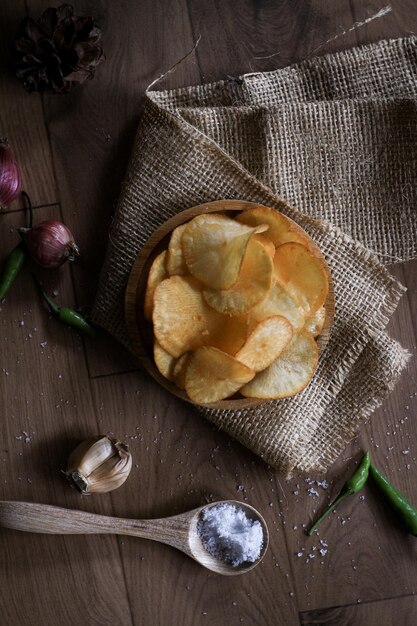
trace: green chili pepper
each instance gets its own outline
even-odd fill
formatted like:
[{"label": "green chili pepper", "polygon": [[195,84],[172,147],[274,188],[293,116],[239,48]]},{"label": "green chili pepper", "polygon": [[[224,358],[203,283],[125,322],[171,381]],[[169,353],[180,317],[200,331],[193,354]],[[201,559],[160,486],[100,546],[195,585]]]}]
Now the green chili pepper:
[{"label": "green chili pepper", "polygon": [[322,514],[310,528],[307,532],[308,535],[311,535],[324,518],[342,501],[346,498],[360,491],[364,486],[369,476],[370,460],[370,456],[369,452],[366,452],[361,461],[359,466],[351,477],[345,483],[336,499],[326,508]]},{"label": "green chili pepper", "polygon": [[98,338],[98,330],[93,326],[78,312],[70,308],[57,306],[47,295],[44,291],[39,281],[35,275],[33,275],[36,284],[52,315],[64,323],[95,338]]},{"label": "green chili pepper", "polygon": [[417,536],[417,510],[386,478],[376,467],[371,464],[370,467],[370,472],[374,481],[386,498],[401,520],[406,531],[415,536]]},{"label": "green chili pepper", "polygon": [[23,242],[14,248],[7,258],[0,280],[0,302],[5,297],[24,264],[27,257],[27,252]]},{"label": "green chili pepper", "polygon": [[[0,301],[4,299],[17,276],[20,271],[21,270],[28,255],[26,248],[23,242],[21,242],[10,253],[6,261],[3,272],[0,278]],[[29,215],[29,227],[32,227],[33,217],[32,205],[29,196],[23,190],[22,195],[28,203]]]}]

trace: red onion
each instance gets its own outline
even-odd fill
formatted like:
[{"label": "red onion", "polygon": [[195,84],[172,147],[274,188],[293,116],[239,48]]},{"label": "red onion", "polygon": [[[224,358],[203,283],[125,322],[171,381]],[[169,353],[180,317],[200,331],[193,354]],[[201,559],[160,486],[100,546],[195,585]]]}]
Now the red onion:
[{"label": "red onion", "polygon": [[17,198],[20,193],[22,184],[20,171],[11,149],[7,141],[5,140],[0,140],[0,208],[7,207],[13,200]]},{"label": "red onion", "polygon": [[31,228],[20,228],[19,231],[32,258],[41,266],[47,268],[55,268],[67,261],[74,261],[75,257],[79,255],[79,249],[75,243],[74,238],[71,232],[63,223],[52,220],[48,220],[38,224]]}]

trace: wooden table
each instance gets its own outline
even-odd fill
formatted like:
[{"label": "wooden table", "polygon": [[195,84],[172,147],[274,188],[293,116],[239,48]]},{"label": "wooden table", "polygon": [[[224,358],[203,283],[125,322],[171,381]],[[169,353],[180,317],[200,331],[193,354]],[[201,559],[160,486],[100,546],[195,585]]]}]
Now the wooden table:
[{"label": "wooden table", "polygon": [[[247,624],[261,626],[304,624],[415,624],[417,620],[417,543],[398,529],[394,519],[370,489],[346,503],[323,529],[319,538],[306,539],[302,528],[339,488],[363,448],[370,448],[374,459],[400,489],[417,503],[416,425],[417,397],[415,360],[404,375],[393,393],[329,472],[327,490],[299,475],[288,481],[176,399],[168,395],[137,367],[135,360],[110,338],[99,342],[87,340],[51,319],[40,304],[29,273],[22,273],[0,310],[1,498],[42,502],[119,516],[154,517],[183,511],[215,498],[239,498],[261,509],[272,533],[270,548],[263,564],[247,576],[226,580],[206,571],[171,548],[134,538],[32,535],[9,531],[1,531],[1,623],[9,626],[154,625]],[[56,302],[78,305],[89,312],[107,242],[107,233],[131,149],[145,87],[191,49],[200,34],[197,53],[167,78],[165,87],[205,82],[254,70],[272,70],[312,55],[409,33],[417,28],[416,0],[390,0],[391,11],[382,17],[374,17],[385,4],[371,0],[308,1],[296,0],[151,0],[77,0],[78,13],[92,13],[104,30],[106,60],[94,81],[65,97],[28,95],[12,75],[8,45],[19,21],[27,12],[36,17],[51,0],[4,0],[0,5],[1,38],[0,135],[7,135],[23,168],[24,186],[33,198],[36,219],[62,218],[75,233],[83,255],[74,266],[40,274],[49,290],[57,289]],[[69,452],[80,439],[100,433],[112,433],[128,442],[135,460],[132,474],[125,486],[112,494],[83,498],[68,487],[61,472]],[[416,344],[417,263],[393,266],[392,271],[409,287],[390,323],[390,333],[413,352]],[[5,257],[17,240],[16,228],[26,222],[19,201],[0,217],[1,258]]]}]

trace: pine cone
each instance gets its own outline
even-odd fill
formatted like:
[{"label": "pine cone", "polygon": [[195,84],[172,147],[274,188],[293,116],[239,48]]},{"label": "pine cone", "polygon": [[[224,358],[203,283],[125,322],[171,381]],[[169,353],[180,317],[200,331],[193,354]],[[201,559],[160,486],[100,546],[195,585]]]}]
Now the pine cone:
[{"label": "pine cone", "polygon": [[75,83],[80,83],[93,78],[97,66],[105,59],[101,45],[101,30],[95,25],[92,16],[74,16],[72,5],[64,4],[56,8],[48,8],[37,21],[26,17],[21,23],[13,45],[13,51],[15,60],[16,76],[21,79],[26,90],[30,92],[34,91],[58,93],[67,93]]}]

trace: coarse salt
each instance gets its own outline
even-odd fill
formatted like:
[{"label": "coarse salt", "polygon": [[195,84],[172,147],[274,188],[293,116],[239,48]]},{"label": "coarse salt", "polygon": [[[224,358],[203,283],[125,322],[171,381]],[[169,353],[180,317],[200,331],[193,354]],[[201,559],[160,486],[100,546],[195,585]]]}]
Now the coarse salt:
[{"label": "coarse salt", "polygon": [[201,513],[197,528],[199,536],[205,549],[213,556],[236,567],[246,562],[255,562],[260,556],[263,543],[263,530],[259,521],[250,519],[243,509],[229,503],[225,503],[205,508]]}]

